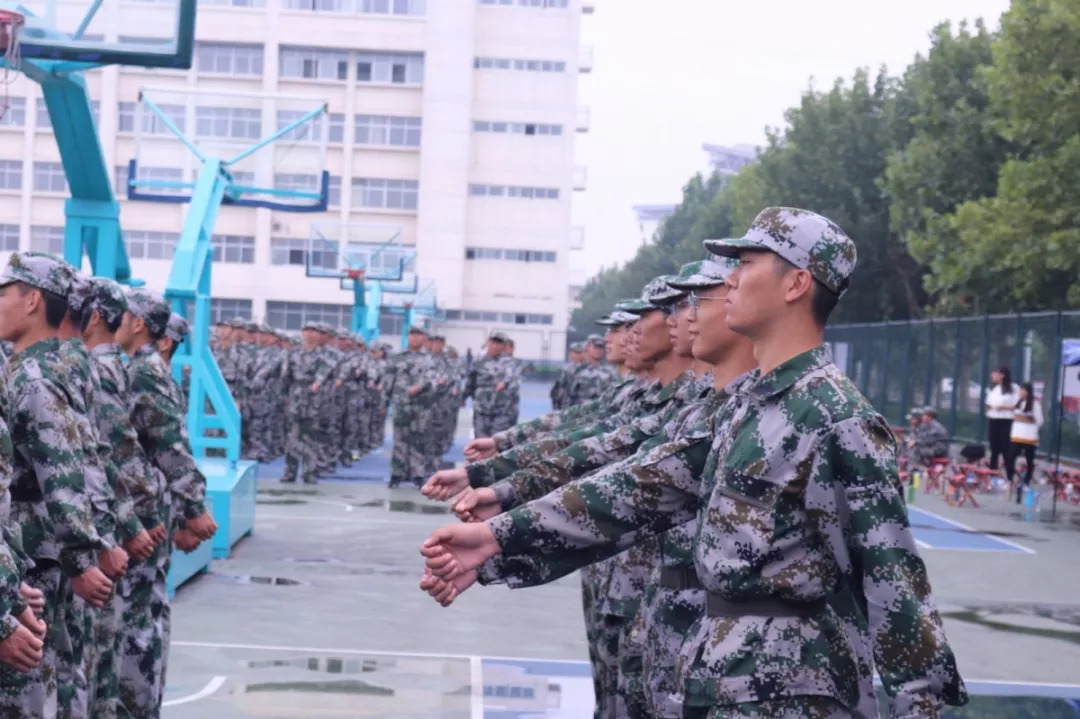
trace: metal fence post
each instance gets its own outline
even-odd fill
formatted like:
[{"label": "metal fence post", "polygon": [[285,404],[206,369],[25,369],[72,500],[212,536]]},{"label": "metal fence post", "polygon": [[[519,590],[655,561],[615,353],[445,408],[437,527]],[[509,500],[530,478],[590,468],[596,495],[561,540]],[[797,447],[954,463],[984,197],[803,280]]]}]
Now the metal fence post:
[{"label": "metal fence post", "polygon": [[989,374],[990,368],[990,317],[985,315],[983,326],[982,361],[981,360],[980,392],[978,428],[976,434],[976,441],[981,444],[986,437],[986,410],[985,406],[987,390],[986,380]]},{"label": "metal fence post", "polygon": [[903,326],[905,331],[905,349],[903,357],[901,398],[900,407],[900,417],[902,423],[909,411],[911,358],[914,344],[912,330],[913,326],[911,322],[905,322]]},{"label": "metal fence post", "polygon": [[923,405],[930,406],[932,401],[934,367],[936,336],[935,321],[929,320],[929,336],[926,368],[924,380]]},{"label": "metal fence post", "polygon": [[881,400],[880,405],[882,413],[888,418],[889,397],[889,384],[890,376],[889,372],[890,366],[892,343],[892,329],[891,324],[887,323],[882,327],[885,334],[885,352],[882,367],[881,396]]},{"label": "metal fence post", "polygon": [[950,437],[955,435],[957,423],[957,410],[960,380],[962,337],[962,327],[960,318],[955,319],[954,356],[952,387],[950,403],[951,403],[951,409],[948,429]]},{"label": "metal fence post", "polygon": [[1052,445],[1046,455],[1052,457],[1059,457],[1061,452],[1061,421],[1063,414],[1061,407],[1062,384],[1063,374],[1062,368],[1063,360],[1064,324],[1064,312],[1058,311],[1053,346],[1054,350],[1052,354],[1053,360],[1050,394],[1051,402],[1045,403],[1049,428],[1049,435]]}]

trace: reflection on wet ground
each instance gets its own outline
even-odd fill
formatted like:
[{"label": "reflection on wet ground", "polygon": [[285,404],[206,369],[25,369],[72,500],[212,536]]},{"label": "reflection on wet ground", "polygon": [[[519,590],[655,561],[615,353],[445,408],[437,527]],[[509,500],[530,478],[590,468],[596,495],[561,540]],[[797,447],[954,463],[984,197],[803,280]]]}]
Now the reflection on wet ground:
[{"label": "reflection on wet ground", "polygon": [[404,512],[422,514],[450,514],[449,504],[443,503],[438,504],[426,501],[417,501],[392,499],[375,499],[352,503],[352,506],[359,508],[384,508],[392,512]]},{"label": "reflection on wet ground", "polygon": [[228,579],[239,584],[284,586],[298,586],[306,584],[298,580],[282,577],[273,577],[232,574],[211,571],[208,573],[213,576]]},{"label": "reflection on wet ground", "polygon": [[1080,645],[1080,605],[1002,602],[989,602],[941,613],[944,617],[974,624],[998,631],[1019,635],[1062,640]]}]

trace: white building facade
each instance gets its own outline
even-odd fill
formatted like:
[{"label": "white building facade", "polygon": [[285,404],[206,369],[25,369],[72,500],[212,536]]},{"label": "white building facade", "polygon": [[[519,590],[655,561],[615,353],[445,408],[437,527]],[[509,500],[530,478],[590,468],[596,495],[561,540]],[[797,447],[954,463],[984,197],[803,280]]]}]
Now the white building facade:
[{"label": "white building facade", "polygon": [[[461,352],[478,349],[489,332],[499,328],[515,339],[518,357],[562,360],[571,303],[569,253],[583,245],[582,231],[570,221],[575,193],[585,189],[585,173],[574,161],[575,135],[588,129],[588,113],[578,107],[578,74],[591,70],[591,53],[580,45],[581,18],[593,10],[593,0],[216,0],[199,4],[195,63],[189,72],[112,68],[86,73],[106,160],[114,169],[122,225],[135,276],[162,291],[187,205],[127,201],[127,165],[135,155],[135,109],[141,87],[177,91],[304,96],[326,101],[330,113],[325,165],[331,176],[329,209],[322,213],[286,213],[263,208],[223,207],[216,223],[212,297],[215,319],[244,315],[290,330],[312,319],[347,328],[353,299],[337,280],[305,276],[312,223],[391,227],[418,253],[415,268],[422,286],[432,282],[446,320],[437,326]],[[0,122],[0,253],[18,249],[61,252],[66,181],[39,88],[20,77],[9,88],[8,108]],[[200,141],[240,144],[269,134],[267,119],[200,95],[194,118],[189,107],[185,132]],[[170,29],[172,9],[129,0],[106,40],[144,39],[157,24]],[[157,158],[139,177],[190,178],[191,154],[176,141],[175,160]],[[314,182],[318,166],[307,177],[275,175],[275,185]],[[400,317],[386,315],[382,324],[385,339],[400,328]]]}]

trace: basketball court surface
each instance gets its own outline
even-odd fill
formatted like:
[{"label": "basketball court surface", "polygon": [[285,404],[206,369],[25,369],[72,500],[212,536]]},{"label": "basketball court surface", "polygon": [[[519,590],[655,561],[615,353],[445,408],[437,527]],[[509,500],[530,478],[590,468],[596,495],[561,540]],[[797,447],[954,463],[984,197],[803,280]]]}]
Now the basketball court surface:
[{"label": "basketball court surface", "polygon": [[[506,719],[532,717],[591,717],[592,692],[576,574],[544,587],[512,591],[502,587],[473,587],[450,608],[440,608],[416,588],[423,569],[418,547],[433,528],[455,520],[444,504],[429,502],[412,489],[387,489],[384,484],[389,468],[389,440],[381,450],[314,487],[280,484],[281,463],[261,467],[256,530],[227,560],[215,561],[211,571],[180,588],[173,606],[173,638],[164,716],[169,719],[359,717],[428,717]],[[1075,551],[1080,535],[1062,523],[1022,522],[1008,505],[995,499],[978,509],[948,507],[936,497],[919,495],[910,518],[930,571],[936,597],[973,700],[969,706],[946,714],[951,717],[1080,717],[1080,601]],[[523,388],[523,418],[546,410],[546,387],[530,384]],[[454,457],[460,459],[471,417],[464,410]]]}]

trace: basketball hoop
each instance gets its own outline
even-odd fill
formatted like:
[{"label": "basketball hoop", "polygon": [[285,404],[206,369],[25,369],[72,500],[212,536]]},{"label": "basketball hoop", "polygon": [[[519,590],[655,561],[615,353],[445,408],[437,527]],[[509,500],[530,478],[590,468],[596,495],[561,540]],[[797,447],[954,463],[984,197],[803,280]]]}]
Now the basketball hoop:
[{"label": "basketball hoop", "polygon": [[349,279],[355,280],[359,280],[364,278],[365,274],[365,270],[361,269],[346,269],[346,274]]},{"label": "basketball hoop", "polygon": [[4,67],[3,75],[0,81],[4,86],[4,95],[0,103],[0,119],[4,116],[8,110],[10,97],[8,88],[20,68],[20,35],[26,19],[21,13],[0,8],[0,59]]}]

